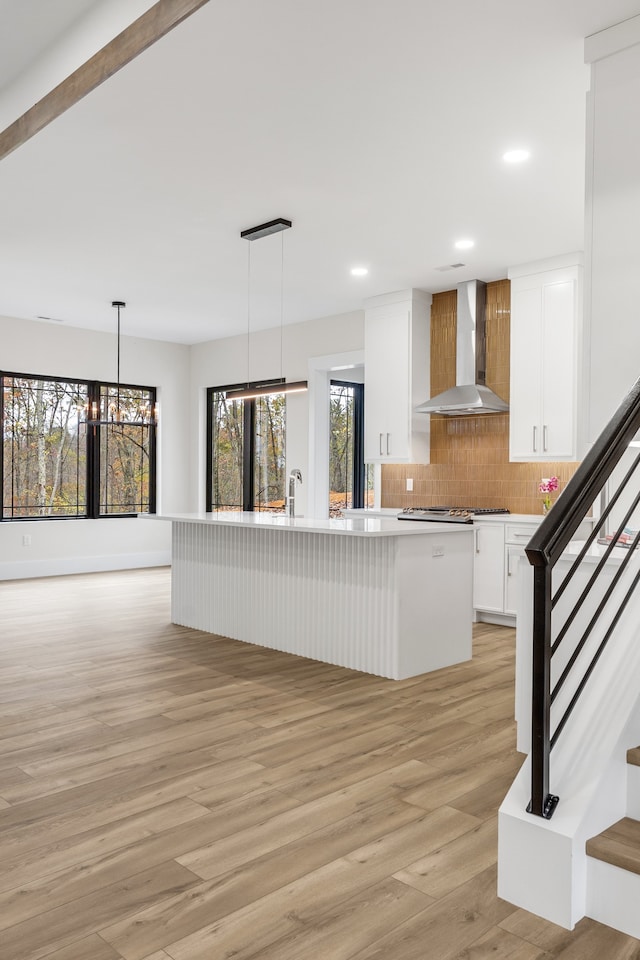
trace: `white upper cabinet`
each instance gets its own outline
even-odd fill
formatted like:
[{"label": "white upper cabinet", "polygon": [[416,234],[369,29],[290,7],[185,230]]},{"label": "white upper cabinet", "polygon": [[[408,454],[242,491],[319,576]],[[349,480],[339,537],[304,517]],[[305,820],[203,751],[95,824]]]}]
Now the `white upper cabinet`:
[{"label": "white upper cabinet", "polygon": [[515,461],[571,461],[579,459],[578,424],[578,397],[581,350],[582,274],[579,254],[508,270],[511,284],[510,421],[510,460]]},{"label": "white upper cabinet", "polygon": [[369,299],[365,303],[365,462],[411,463],[425,463],[429,462],[429,415],[414,413],[415,407],[427,399],[430,379],[429,320],[431,296],[417,290],[406,290]]}]

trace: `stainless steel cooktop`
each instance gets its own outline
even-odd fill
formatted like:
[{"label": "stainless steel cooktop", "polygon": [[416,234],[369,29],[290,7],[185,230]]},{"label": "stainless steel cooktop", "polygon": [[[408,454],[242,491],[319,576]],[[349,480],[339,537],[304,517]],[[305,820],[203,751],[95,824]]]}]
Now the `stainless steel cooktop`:
[{"label": "stainless steel cooktop", "polygon": [[448,506],[436,506],[432,507],[412,507],[404,508],[398,515],[398,519],[442,522],[471,523],[475,517],[498,514],[508,514],[509,510],[505,508],[452,507]]}]

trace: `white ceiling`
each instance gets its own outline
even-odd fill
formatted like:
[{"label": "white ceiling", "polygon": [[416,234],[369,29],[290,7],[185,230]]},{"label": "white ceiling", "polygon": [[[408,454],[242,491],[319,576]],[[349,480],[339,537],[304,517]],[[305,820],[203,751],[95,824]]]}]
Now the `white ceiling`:
[{"label": "white ceiling", "polygon": [[[0,164],[0,314],[22,318],[53,317],[75,326],[113,330],[112,298],[127,300],[124,333],[190,343],[247,331],[248,251],[251,247],[251,329],[279,324],[281,239],[284,245],[284,322],[297,322],[361,308],[362,298],[412,286],[435,292],[475,276],[488,281],[506,276],[507,267],[583,247],[585,93],[589,74],[583,62],[583,37],[639,13],[640,0],[483,0],[322,0],[213,0]],[[101,4],[87,0],[0,0],[0,92],[77,18]],[[240,230],[277,217],[292,219],[293,230],[252,244],[240,239]],[[500,158],[506,148],[527,145],[533,155],[526,165],[508,168]],[[452,244],[466,235],[476,240],[474,249],[460,254]],[[369,277],[355,281],[348,271],[356,263],[369,266]],[[460,260],[466,267],[450,273],[436,269]]]},{"label": "white ceiling", "polygon": [[76,21],[99,4],[100,0],[18,0],[0,0],[0,23],[2,27],[0,34],[0,93],[19,76],[50,47],[55,44]]}]

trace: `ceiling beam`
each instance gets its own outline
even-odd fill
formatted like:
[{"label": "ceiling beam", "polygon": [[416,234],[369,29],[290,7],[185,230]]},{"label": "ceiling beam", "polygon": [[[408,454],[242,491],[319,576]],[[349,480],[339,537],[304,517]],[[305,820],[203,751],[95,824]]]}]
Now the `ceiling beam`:
[{"label": "ceiling beam", "polygon": [[145,50],[205,4],[209,0],[159,0],[155,4],[3,131],[0,135],[0,160],[24,143]]}]

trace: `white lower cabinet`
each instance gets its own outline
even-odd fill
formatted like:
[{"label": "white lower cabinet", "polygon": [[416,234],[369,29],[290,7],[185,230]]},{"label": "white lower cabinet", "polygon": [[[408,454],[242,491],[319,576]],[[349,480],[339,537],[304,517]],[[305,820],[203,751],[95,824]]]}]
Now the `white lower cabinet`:
[{"label": "white lower cabinet", "polygon": [[504,593],[504,613],[515,617],[517,610],[518,576],[518,565],[521,560],[526,560],[526,557],[523,546],[507,543],[505,546],[505,570]]},{"label": "white lower cabinet", "polygon": [[[528,563],[525,552],[526,546],[544,517],[533,515],[505,515],[505,519],[474,519],[475,536],[473,605],[476,619],[508,625],[514,625],[518,607],[519,577],[518,569],[521,563]],[[575,540],[584,541],[592,530],[593,518],[586,518],[575,533]]]},{"label": "white lower cabinet", "polygon": [[521,560],[526,560],[524,549],[543,517],[533,516],[506,520],[475,521],[474,589],[473,596],[476,619],[494,620],[499,623],[512,623],[517,611],[518,577],[518,566]]},{"label": "white lower cabinet", "polygon": [[474,609],[491,612],[502,613],[504,609],[504,523],[480,523],[475,525],[474,535],[475,539],[473,597]]}]

